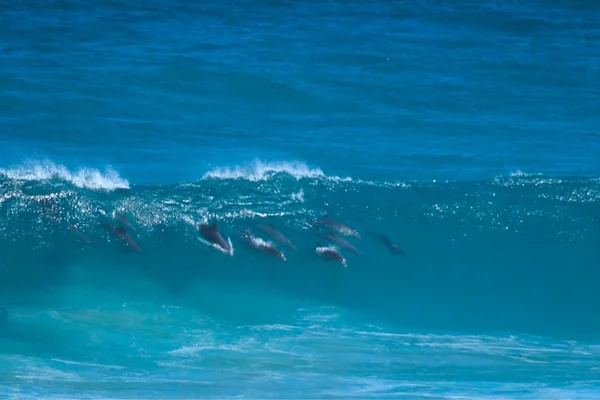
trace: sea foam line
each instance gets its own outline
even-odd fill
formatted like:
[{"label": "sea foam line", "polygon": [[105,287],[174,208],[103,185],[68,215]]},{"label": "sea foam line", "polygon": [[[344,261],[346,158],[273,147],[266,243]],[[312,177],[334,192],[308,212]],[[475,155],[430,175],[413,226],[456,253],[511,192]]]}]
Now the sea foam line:
[{"label": "sea foam line", "polygon": [[120,189],[129,189],[130,186],[128,181],[120,176],[115,170],[108,168],[103,172],[92,168],[80,168],[74,171],[69,170],[66,166],[54,163],[50,161],[29,161],[20,166],[9,168],[0,168],[0,175],[12,180],[37,181],[45,181],[53,179],[58,179],[69,182],[79,188],[111,190]]}]

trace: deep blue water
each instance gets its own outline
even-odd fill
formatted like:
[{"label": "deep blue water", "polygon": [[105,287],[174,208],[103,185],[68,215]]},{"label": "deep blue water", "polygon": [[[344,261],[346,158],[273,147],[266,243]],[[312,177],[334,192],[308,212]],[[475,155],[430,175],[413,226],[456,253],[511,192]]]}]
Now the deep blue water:
[{"label": "deep blue water", "polygon": [[[600,4],[592,1],[392,2],[300,2],[68,1],[13,1],[0,7],[0,307],[0,396],[10,398],[436,398],[594,399],[600,397],[600,64]],[[361,239],[345,238],[365,253],[359,256],[339,247],[348,267],[321,259],[314,248],[323,229],[314,223],[325,214],[360,231]],[[298,248],[293,251],[278,245],[287,261],[267,257],[247,247],[238,235],[251,224],[275,224]],[[202,242],[196,224],[214,221],[233,246],[232,257]],[[126,214],[126,229],[143,250],[136,253],[102,225]],[[377,237],[385,232],[408,256],[392,255]]]}]

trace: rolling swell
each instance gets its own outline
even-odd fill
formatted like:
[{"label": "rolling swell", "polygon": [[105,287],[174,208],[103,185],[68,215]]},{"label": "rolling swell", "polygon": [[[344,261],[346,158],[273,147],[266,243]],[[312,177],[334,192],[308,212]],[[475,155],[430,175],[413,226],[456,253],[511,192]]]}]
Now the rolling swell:
[{"label": "rolling swell", "polygon": [[[600,234],[600,182],[592,179],[561,179],[520,173],[483,182],[378,182],[328,176],[301,163],[256,163],[244,167],[213,169],[196,182],[166,186],[135,186],[111,171],[80,170],[73,172],[52,163],[0,171],[0,287],[7,303],[44,302],[45,293],[85,281],[130,301],[153,297],[139,282],[147,279],[182,301],[198,282],[219,289],[194,297],[194,306],[206,312],[254,322],[279,322],[287,311],[268,297],[271,291],[311,301],[342,306],[402,327],[470,332],[515,331],[573,337],[597,337],[600,325],[593,313],[600,296],[597,290]],[[353,242],[365,255],[346,253],[348,269],[324,262],[313,253],[317,238],[311,223],[325,213],[358,229],[364,240]],[[235,233],[248,228],[247,219],[274,222],[299,248],[294,252],[286,252],[286,264],[246,249]],[[232,259],[199,243],[195,222],[216,219],[223,234],[230,237],[236,252]],[[133,234],[144,250],[140,255],[129,252],[99,224],[121,212],[127,214],[134,227]],[[265,299],[250,301],[241,292],[236,304],[212,298],[210,294],[252,286],[263,288]],[[381,232],[388,234],[408,255],[407,259],[391,255],[376,237]],[[65,227],[74,224],[98,246],[95,250]]]}]

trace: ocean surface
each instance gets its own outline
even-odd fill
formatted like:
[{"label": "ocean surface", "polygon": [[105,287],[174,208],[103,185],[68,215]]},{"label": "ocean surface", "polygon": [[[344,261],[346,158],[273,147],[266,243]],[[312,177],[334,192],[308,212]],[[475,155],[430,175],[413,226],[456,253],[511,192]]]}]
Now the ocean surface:
[{"label": "ocean surface", "polygon": [[[474,1],[271,1],[252,2],[23,0],[0,3],[0,397],[10,399],[358,398],[451,399],[600,399],[600,3],[590,0]],[[354,228],[361,237],[339,236],[359,249],[360,255],[324,238],[323,215]],[[240,237],[247,230],[282,250],[286,261],[257,251]],[[221,252],[202,236],[197,225],[216,223],[232,254]],[[316,251],[317,243],[337,248],[346,261],[346,267]],[[272,225],[296,246],[291,250],[258,228]],[[379,238],[385,233],[404,253],[396,255]]]}]

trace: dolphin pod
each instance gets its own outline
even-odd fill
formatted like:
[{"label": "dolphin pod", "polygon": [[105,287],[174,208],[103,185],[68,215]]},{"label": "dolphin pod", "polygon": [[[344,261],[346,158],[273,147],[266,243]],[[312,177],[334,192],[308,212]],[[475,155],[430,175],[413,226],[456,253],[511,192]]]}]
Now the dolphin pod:
[{"label": "dolphin pod", "polygon": [[[345,224],[333,220],[326,215],[316,222],[315,227],[322,226],[329,228],[330,233],[320,233],[319,237],[338,246],[342,249],[361,255],[364,253],[357,248],[353,244],[338,235],[352,236],[357,239],[362,238],[358,231]],[[278,258],[285,261],[286,258],[282,251],[270,243],[257,236],[250,230],[247,230],[243,233],[238,233],[243,242],[251,249],[261,252],[266,255]],[[259,225],[247,220],[247,222],[250,226],[264,233],[269,236],[274,240],[290,249],[296,249],[289,239],[272,224],[266,225]],[[346,268],[347,262],[345,258],[336,247],[323,245],[321,242],[317,242],[314,252],[326,261],[337,261]],[[201,232],[205,239],[213,244],[216,244],[224,250],[230,251],[230,246],[217,231],[216,222],[211,225],[201,224]],[[406,255],[399,246],[392,241],[388,236],[382,233],[376,236],[393,254],[399,254],[406,257]]]},{"label": "dolphin pod", "polygon": [[[315,227],[327,227],[331,232],[318,234],[320,238],[334,244],[334,246],[327,246],[318,241],[314,249],[316,254],[327,261],[336,261],[347,268],[347,260],[336,247],[360,255],[364,253],[347,240],[339,236],[350,236],[356,239],[361,239],[359,232],[347,225],[336,221],[325,215],[315,223]],[[233,249],[229,240],[226,240],[220,232],[216,222],[197,224],[198,232],[206,243],[223,252],[233,256]],[[247,247],[268,256],[286,261],[286,255],[272,243],[256,236],[250,229],[238,235]],[[120,226],[110,222],[101,223],[107,231],[122,240],[127,247],[138,253],[142,252],[141,246],[135,241],[126,228],[134,229],[132,225],[122,214],[115,218],[120,222]],[[277,242],[291,250],[297,250],[296,246],[281,232],[273,224],[263,225],[255,224],[250,221],[246,221],[251,226],[267,235]],[[408,257],[404,251],[388,236],[382,232],[375,236],[393,254]],[[67,228],[89,246],[98,248],[96,244],[80,230],[77,225],[71,225]]]}]

